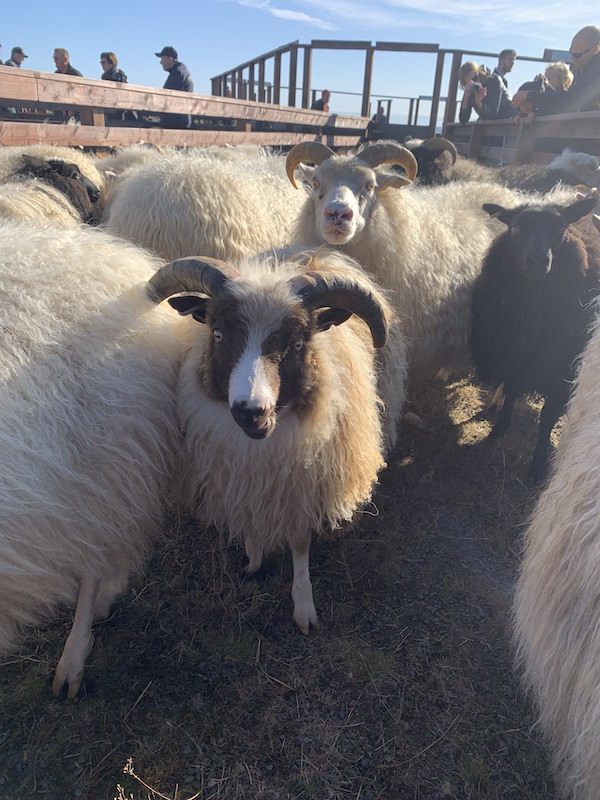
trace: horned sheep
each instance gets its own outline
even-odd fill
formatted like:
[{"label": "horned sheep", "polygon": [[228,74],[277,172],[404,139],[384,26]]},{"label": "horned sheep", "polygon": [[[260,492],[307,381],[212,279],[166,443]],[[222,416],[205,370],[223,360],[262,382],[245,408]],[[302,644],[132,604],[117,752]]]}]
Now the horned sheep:
[{"label": "horned sheep", "polygon": [[128,573],[140,566],[159,527],[162,505],[167,494],[178,435],[174,399],[179,343],[172,314],[148,301],[145,284],[161,263],[129,244],[84,226],[68,229],[34,223],[5,222],[0,229],[0,278],[3,334],[0,349],[0,440],[3,450],[0,486],[0,651],[6,652],[14,643],[21,628],[48,618],[58,603],[71,602],[80,592],[74,623],[56,670],[53,687],[57,695],[66,685],[70,698],[77,693],[90,647],[92,618],[107,615],[112,600],[124,587]]},{"label": "horned sheep", "polygon": [[[294,620],[305,635],[317,621],[309,570],[309,552],[312,533],[340,530],[370,498],[379,470],[385,465],[381,414],[388,399],[393,406],[404,393],[406,362],[401,340],[385,345],[392,314],[382,293],[354,262],[338,253],[317,251],[280,262],[276,256],[243,262],[237,270],[217,260],[180,259],[161,269],[151,281],[148,290],[157,303],[166,298],[183,315],[191,315],[201,326],[190,323],[177,391],[178,415],[184,434],[182,496],[185,503],[205,525],[211,524],[244,541],[250,573],[260,568],[264,553],[286,544],[292,549]],[[386,361],[397,363],[386,383],[388,395],[378,396],[375,348],[393,348]]]},{"label": "horned sheep", "polygon": [[[336,156],[327,146],[313,142],[297,145],[288,153],[287,170],[290,180],[296,186],[294,171],[299,165],[310,192],[295,227],[294,240],[297,246],[327,243],[354,258],[373,274],[381,285],[394,292],[393,300],[409,349],[409,363],[415,375],[428,378],[441,370],[463,369],[471,364],[469,343],[472,288],[487,248],[500,230],[500,223],[481,214],[482,200],[514,207],[522,201],[517,193],[496,184],[451,184],[439,187],[405,188],[415,178],[417,169],[414,155],[399,145],[381,144],[370,145],[354,156]],[[398,163],[406,172],[406,176],[384,171],[383,166]]]},{"label": "horned sheep", "polygon": [[525,535],[524,554],[513,607],[517,658],[527,688],[531,691],[539,711],[539,726],[550,748],[556,781],[563,795],[581,800],[596,800],[600,783],[600,616],[598,604],[598,589],[600,583],[600,475],[597,467],[600,456],[600,428],[598,422],[598,376],[600,372],[600,324],[596,319],[590,340],[584,352],[565,420],[549,483],[540,497]]},{"label": "horned sheep", "polygon": [[477,373],[483,381],[504,387],[504,403],[490,436],[502,436],[509,428],[515,399],[521,394],[537,392],[544,397],[537,442],[529,472],[531,480],[538,481],[544,478],[551,449],[550,436],[553,428],[566,407],[578,357],[583,351],[594,312],[592,301],[600,291],[600,237],[589,219],[584,219],[594,208],[596,199],[582,199],[567,206],[549,205],[543,207],[526,205],[509,210],[494,204],[483,205],[485,210],[508,227],[493,243],[485,258],[481,273],[475,283],[473,302],[472,348]]}]

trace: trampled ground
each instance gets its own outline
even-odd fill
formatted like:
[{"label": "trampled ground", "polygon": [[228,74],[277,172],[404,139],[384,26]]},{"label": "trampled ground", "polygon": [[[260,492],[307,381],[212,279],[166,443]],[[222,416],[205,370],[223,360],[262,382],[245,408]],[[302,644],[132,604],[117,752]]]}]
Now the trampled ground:
[{"label": "trampled ground", "polygon": [[513,672],[508,612],[525,519],[537,494],[524,483],[535,434],[535,411],[521,403],[512,433],[497,447],[483,441],[489,425],[468,420],[482,407],[479,391],[466,380],[419,393],[418,409],[430,430],[403,424],[398,447],[358,528],[341,539],[316,542],[311,556],[315,601],[322,620],[320,630],[305,639],[291,622],[291,562],[288,555],[274,554],[258,580],[240,580],[241,549],[224,544],[213,530],[202,531],[188,518],[174,514],[144,576],[136,580],[109,620],[98,625],[81,695],[74,703],[51,698],[50,677],[68,630],[70,611],[65,609],[50,626],[29,633],[20,652],[4,659],[0,671],[0,800],[112,800],[120,782],[125,798],[158,797],[121,770],[130,756],[137,774],[167,797],[242,800],[554,800],[545,751],[531,727],[534,719]]}]

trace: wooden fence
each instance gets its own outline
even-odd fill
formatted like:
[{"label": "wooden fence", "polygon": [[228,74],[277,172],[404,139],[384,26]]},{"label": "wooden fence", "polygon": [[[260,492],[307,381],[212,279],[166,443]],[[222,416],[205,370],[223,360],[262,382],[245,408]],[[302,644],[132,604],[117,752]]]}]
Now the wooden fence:
[{"label": "wooden fence", "polygon": [[[130,144],[143,140],[159,145],[188,146],[253,143],[286,147],[307,139],[319,140],[333,147],[349,147],[358,144],[367,127],[368,119],[356,116],[342,116],[245,100],[216,97],[27,70],[0,66],[0,145],[42,143],[99,148]],[[164,126],[168,114],[189,115],[192,124],[189,129],[170,129]]]}]

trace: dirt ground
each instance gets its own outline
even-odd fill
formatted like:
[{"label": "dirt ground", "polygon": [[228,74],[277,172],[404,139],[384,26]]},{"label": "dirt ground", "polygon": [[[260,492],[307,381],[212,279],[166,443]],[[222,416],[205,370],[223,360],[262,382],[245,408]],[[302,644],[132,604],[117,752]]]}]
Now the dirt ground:
[{"label": "dirt ground", "polygon": [[[80,697],[75,701],[54,701],[50,691],[51,676],[69,627],[71,612],[66,608],[51,625],[29,632],[20,651],[4,659],[0,671],[0,800],[94,800],[197,797],[203,800],[554,800],[545,751],[532,727],[534,717],[512,670],[509,613],[524,524],[538,490],[528,488],[525,478],[535,436],[536,410],[523,402],[518,408],[513,430],[500,445],[486,443],[488,423],[469,421],[482,407],[480,391],[466,380],[418,391],[413,406],[427,423],[427,431],[403,422],[398,446],[358,527],[342,538],[314,543],[311,573],[321,628],[305,639],[291,622],[291,561],[288,554],[274,554],[258,579],[240,579],[241,549],[222,542],[213,530],[201,530],[185,516],[173,514],[145,574],[136,580],[108,621],[95,626],[96,639]],[[122,769],[128,759],[152,791]]]}]

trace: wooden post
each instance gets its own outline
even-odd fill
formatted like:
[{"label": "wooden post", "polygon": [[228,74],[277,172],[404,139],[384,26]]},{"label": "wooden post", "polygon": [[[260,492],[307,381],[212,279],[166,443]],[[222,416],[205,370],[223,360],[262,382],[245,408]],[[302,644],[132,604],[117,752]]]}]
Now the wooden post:
[{"label": "wooden post", "polygon": [[217,96],[221,93],[220,90],[220,85],[222,81],[221,77],[217,78],[211,78],[211,92],[213,96]]},{"label": "wooden post", "polygon": [[303,68],[302,99],[302,108],[310,108],[310,93],[312,78],[312,49],[310,45],[304,45]]},{"label": "wooden post", "polygon": [[248,94],[248,98],[251,102],[256,100],[255,87],[255,63],[250,63],[248,71],[248,85],[249,89]]},{"label": "wooden post", "polygon": [[415,126],[418,125],[418,120],[420,104],[420,98],[416,98],[415,100],[414,117],[414,122]]},{"label": "wooden post", "polygon": [[289,88],[288,95],[288,106],[295,107],[296,103],[297,72],[298,50],[298,45],[293,43],[290,47],[289,80],[288,84]]},{"label": "wooden post", "polygon": [[273,93],[273,103],[279,106],[280,102],[281,82],[281,51],[275,52],[274,61]]},{"label": "wooden post", "polygon": [[373,46],[370,45],[365,48],[365,66],[362,103],[361,116],[368,116],[371,99],[371,93],[372,75],[374,54],[375,50]]},{"label": "wooden post", "polygon": [[100,109],[86,109],[82,108],[79,112],[79,117],[82,125],[105,126],[105,113]]},{"label": "wooden post", "polygon": [[258,102],[265,102],[265,59],[261,58],[258,63],[259,63],[258,80]]},{"label": "wooden post", "polygon": [[243,99],[243,71],[239,68],[236,73],[236,86],[235,97],[239,99]]},{"label": "wooden post", "polygon": [[456,99],[460,69],[463,53],[461,52],[454,52],[452,60],[452,64],[447,95],[446,107],[445,111],[442,135],[445,135],[446,126],[453,123],[455,121],[457,101]]},{"label": "wooden post", "polygon": [[443,51],[439,51],[437,57],[436,69],[435,74],[430,116],[428,137],[432,137],[435,135],[435,131],[439,107],[439,103],[441,94],[441,84],[443,73],[445,55]]},{"label": "wooden post", "polygon": [[409,126],[413,126],[413,114],[414,108],[415,98],[411,98],[409,102],[408,123]]}]

